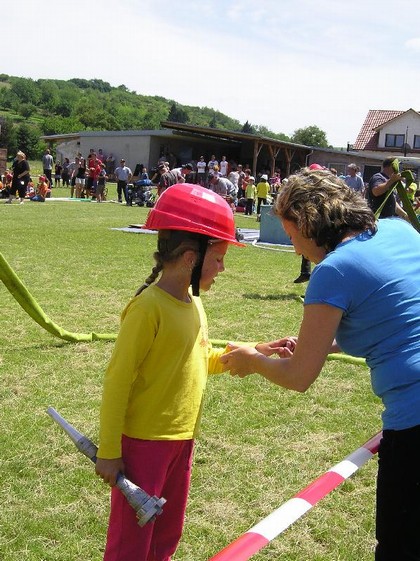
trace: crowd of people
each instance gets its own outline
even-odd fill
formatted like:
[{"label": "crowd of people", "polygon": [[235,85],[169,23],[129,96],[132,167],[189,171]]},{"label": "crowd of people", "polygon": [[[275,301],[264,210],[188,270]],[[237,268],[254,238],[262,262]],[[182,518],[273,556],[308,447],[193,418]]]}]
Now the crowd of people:
[{"label": "crowd of people", "polygon": [[36,186],[30,174],[30,166],[25,153],[19,150],[16,155],[11,169],[7,169],[5,173],[0,179],[0,198],[6,198],[5,204],[12,204],[13,200],[18,200],[20,205],[24,204],[25,199],[35,202],[44,202],[49,195],[51,190],[49,181],[45,175],[40,175]]},{"label": "crowd of people", "polygon": [[219,162],[214,154],[207,163],[202,155],[197,161],[192,161],[179,167],[170,167],[170,162],[163,157],[158,161],[156,172],[152,177],[152,181],[158,184],[158,196],[168,187],[173,184],[185,182],[205,187],[222,196],[233,210],[242,212],[246,215],[256,214],[258,219],[261,209],[261,205],[273,201],[281,184],[280,170],[276,169],[272,176],[269,171],[264,169],[259,172],[256,178],[248,165],[239,164],[232,160],[228,161],[226,156],[222,156]]},{"label": "crowd of people", "polygon": [[18,151],[10,169],[7,169],[0,179],[0,198],[6,198],[9,205],[18,197],[20,204],[23,204],[25,199],[42,202],[51,195],[51,190],[61,186],[70,188],[70,196],[80,198],[91,198],[99,202],[105,201],[107,192],[106,181],[115,178],[115,160],[111,153],[106,159],[101,148],[97,153],[92,148],[86,159],[79,153],[72,162],[66,157],[61,161],[54,162],[50,149],[46,149],[42,159],[43,174],[39,176],[36,184],[31,176],[29,163],[23,151]]},{"label": "crowd of people", "polygon": [[[37,184],[32,180],[28,162],[24,153],[19,150],[10,170],[6,171],[0,182],[0,198],[7,198],[10,205],[17,197],[22,205],[25,199],[43,201],[51,195],[51,190],[61,186],[70,188],[70,198],[90,198],[99,202],[106,200],[108,191],[107,182],[116,182],[117,201],[128,205],[153,206],[158,196],[171,185],[186,182],[203,186],[222,196],[234,211],[243,212],[245,216],[255,216],[259,221],[262,205],[273,204],[279,191],[288,181],[287,177],[282,178],[278,168],[272,173],[263,167],[255,178],[248,164],[243,165],[223,155],[218,159],[214,153],[207,162],[204,156],[178,167],[176,157],[172,154],[161,156],[150,174],[144,165],[138,164],[133,172],[122,157],[117,164],[112,153],[107,156],[100,147],[97,151],[91,147],[86,158],[79,153],[72,161],[67,157],[55,162],[50,149],[46,149],[42,158],[43,174],[38,177]],[[340,178],[351,188],[365,198],[375,211],[385,198],[377,194],[387,193],[387,180],[394,177],[391,166],[393,158],[388,158],[381,170],[365,183],[358,165],[354,163],[347,164],[346,173],[340,175],[334,168],[329,168],[330,173]],[[381,211],[381,217],[396,215],[407,219],[406,214],[394,192]],[[415,209],[420,207],[418,187],[414,179],[406,184],[407,192]],[[306,282],[310,276],[310,264],[302,260],[302,272],[295,282]],[[318,164],[312,164],[313,168],[328,169]]]}]

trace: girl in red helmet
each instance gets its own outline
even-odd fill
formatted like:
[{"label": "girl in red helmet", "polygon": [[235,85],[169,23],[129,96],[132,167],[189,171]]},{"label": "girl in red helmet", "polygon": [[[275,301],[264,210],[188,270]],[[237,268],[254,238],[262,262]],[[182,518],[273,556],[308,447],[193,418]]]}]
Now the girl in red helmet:
[{"label": "girl in red helmet", "polygon": [[207,319],[198,294],[200,289],[209,290],[218,274],[224,271],[224,260],[229,244],[240,245],[235,239],[235,228],[231,209],[220,196],[202,187],[185,183],[172,186],[164,191],[146,221],[145,228],[158,230],[157,250],[154,254],[155,264],[150,275],[123,312],[121,327],[105,377],[100,419],[100,441],[95,472],[113,487],[119,470],[151,495],[162,496],[167,500],[162,513],[153,523],[139,528],[135,513],[116,487],[112,489],[110,519],[104,561],[169,561],[181,537],[190,479],[194,440],[199,430],[202,402],[208,374],[223,372],[219,357],[225,351],[212,349],[208,336]]}]

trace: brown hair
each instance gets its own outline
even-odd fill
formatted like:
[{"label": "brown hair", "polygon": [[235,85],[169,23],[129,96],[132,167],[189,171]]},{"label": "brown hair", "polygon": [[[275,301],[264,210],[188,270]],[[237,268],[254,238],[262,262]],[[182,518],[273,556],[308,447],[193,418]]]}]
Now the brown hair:
[{"label": "brown hair", "polygon": [[275,213],[281,218],[294,222],[304,237],[314,239],[317,245],[325,248],[327,252],[332,251],[349,232],[369,230],[376,231],[375,218],[365,199],[328,170],[309,170],[309,168],[302,168],[298,173],[289,177],[286,185],[280,191],[275,202]]},{"label": "brown hair", "polygon": [[158,230],[158,237],[157,250],[153,256],[157,264],[153,268],[151,273],[137,291],[136,296],[138,295],[151,284],[155,282],[163,268],[165,263],[174,262],[187,251],[191,250],[197,253],[197,260],[199,259],[200,247],[203,243],[207,244],[209,238],[201,234],[186,231],[172,230]]}]

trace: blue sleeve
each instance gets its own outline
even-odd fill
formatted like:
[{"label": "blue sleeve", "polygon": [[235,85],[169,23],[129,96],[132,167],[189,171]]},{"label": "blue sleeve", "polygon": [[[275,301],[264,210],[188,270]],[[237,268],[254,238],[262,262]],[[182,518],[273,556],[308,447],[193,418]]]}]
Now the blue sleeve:
[{"label": "blue sleeve", "polygon": [[[335,267],[324,263],[322,263],[315,267],[311,275],[310,281],[305,295],[304,304],[327,304],[341,309],[345,312],[349,309],[351,301],[351,295],[346,288],[345,275]],[[340,290],[336,289],[340,286]]]}]

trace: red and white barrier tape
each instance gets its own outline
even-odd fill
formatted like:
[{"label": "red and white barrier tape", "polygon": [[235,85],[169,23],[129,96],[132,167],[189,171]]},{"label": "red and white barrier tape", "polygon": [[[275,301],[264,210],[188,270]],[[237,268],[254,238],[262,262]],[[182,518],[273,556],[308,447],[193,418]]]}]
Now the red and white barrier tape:
[{"label": "red and white barrier tape", "polygon": [[245,561],[249,559],[313,507],[318,502],[366,463],[377,452],[382,433],[380,432],[348,456],[342,461],[331,468],[292,498],[213,557],[208,561]]}]

